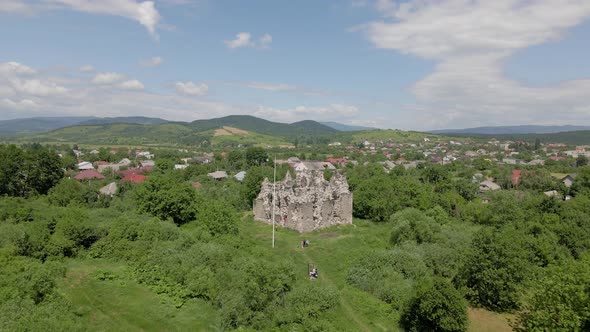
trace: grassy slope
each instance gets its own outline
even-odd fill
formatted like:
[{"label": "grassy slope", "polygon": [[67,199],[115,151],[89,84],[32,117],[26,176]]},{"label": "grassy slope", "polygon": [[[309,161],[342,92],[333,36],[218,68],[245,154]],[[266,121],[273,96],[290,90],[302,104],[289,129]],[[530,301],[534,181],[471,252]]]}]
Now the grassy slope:
[{"label": "grassy slope", "polygon": [[[69,265],[66,277],[59,285],[60,292],[77,307],[77,313],[85,320],[89,330],[94,331],[201,331],[210,330],[216,319],[215,309],[206,302],[198,301],[191,302],[178,309],[163,297],[159,297],[145,286],[137,283],[126,276],[125,266],[119,264],[93,260],[86,261],[72,260]],[[97,270],[115,273],[118,277],[114,280],[96,280],[93,275]]]},{"label": "grassy slope", "polygon": [[[397,322],[399,318],[398,313],[390,309],[389,305],[368,294],[346,283],[347,270],[353,261],[369,252],[385,247],[390,226],[355,219],[353,226],[334,227],[305,235],[289,230],[278,228],[276,232],[276,248],[271,248],[271,226],[245,218],[240,230],[244,236],[252,241],[254,245],[270,253],[270,259],[276,262],[287,260],[296,263],[298,283],[317,282],[336,287],[340,294],[340,305],[333,310],[329,319],[334,322],[339,331],[400,331]],[[124,265],[99,261],[93,261],[74,260],[69,262],[69,267],[66,277],[60,285],[60,291],[76,305],[80,314],[87,320],[89,330],[98,331],[126,330],[131,331],[145,330],[150,331],[197,331],[212,330],[216,319],[215,311],[209,304],[199,301],[192,302],[178,309],[163,297],[159,297],[145,286],[136,283],[126,276]],[[478,309],[470,311],[471,324],[470,331],[511,331],[504,316]],[[98,281],[92,276],[96,270],[111,271],[118,275],[117,279],[110,281]],[[308,263],[315,263],[320,275],[317,281],[308,281]],[[310,240],[310,247],[301,250],[299,243],[304,238]]]}]

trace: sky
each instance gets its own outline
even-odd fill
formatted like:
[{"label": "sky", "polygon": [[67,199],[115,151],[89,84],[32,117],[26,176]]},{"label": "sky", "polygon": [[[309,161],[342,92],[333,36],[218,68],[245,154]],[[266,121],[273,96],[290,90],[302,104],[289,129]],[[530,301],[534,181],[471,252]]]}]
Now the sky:
[{"label": "sky", "polygon": [[38,116],[146,116],[178,121],[190,121],[236,114],[247,114],[278,122],[293,122],[307,119],[376,127],[415,130],[513,125],[590,125],[590,0],[298,0],[193,0],[0,0],[0,120]]}]

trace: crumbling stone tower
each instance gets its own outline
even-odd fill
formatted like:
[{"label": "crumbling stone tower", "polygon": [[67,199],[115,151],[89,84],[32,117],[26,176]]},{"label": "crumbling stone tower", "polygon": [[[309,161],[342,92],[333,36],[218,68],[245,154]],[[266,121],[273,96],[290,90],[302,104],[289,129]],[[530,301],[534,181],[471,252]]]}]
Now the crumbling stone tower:
[{"label": "crumbling stone tower", "polygon": [[[352,224],[352,194],[349,190],[346,177],[336,171],[330,181],[324,180],[323,171],[297,171],[295,181],[288,172],[284,180],[276,183],[275,224],[284,227],[296,230],[303,233],[338,224]],[[273,183],[265,178],[262,184],[261,190],[254,203],[254,215],[256,220],[272,224]]]}]

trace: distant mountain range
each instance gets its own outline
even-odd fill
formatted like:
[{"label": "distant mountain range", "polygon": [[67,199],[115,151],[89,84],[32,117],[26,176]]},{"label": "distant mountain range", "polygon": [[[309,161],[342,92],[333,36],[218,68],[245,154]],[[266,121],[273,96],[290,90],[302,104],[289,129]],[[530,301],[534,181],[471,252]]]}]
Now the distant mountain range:
[{"label": "distant mountain range", "polygon": [[[5,128],[0,134],[4,134],[3,140],[7,141],[40,142],[61,142],[103,144],[185,144],[191,145],[200,144],[247,145],[257,144],[288,145],[302,138],[313,141],[320,140],[325,141],[336,134],[343,133],[335,129],[315,121],[307,120],[291,123],[284,123],[274,122],[247,115],[234,115],[226,117],[188,122],[173,122],[156,118],[134,117],[108,118],[44,118],[42,122],[40,118],[0,121],[0,128]],[[41,121],[44,126],[37,125]],[[18,127],[13,124],[18,123]]]},{"label": "distant mountain range", "polygon": [[330,127],[339,131],[357,131],[374,130],[378,128],[367,127],[363,126],[358,126],[342,124],[337,122],[319,122],[322,124],[326,126]]},{"label": "distant mountain range", "polygon": [[78,125],[95,125],[113,123],[144,124],[161,124],[169,121],[157,118],[139,117],[119,117],[109,118],[87,117],[37,117],[33,118],[26,118],[0,121],[0,135],[25,135],[42,133],[66,127]]},{"label": "distant mountain range", "polygon": [[508,126],[486,127],[482,127],[459,129],[452,129],[434,130],[428,132],[435,134],[473,134],[496,135],[525,134],[543,134],[575,131],[590,130],[590,126],[576,126],[572,125],[554,126],[520,125],[522,126]]},{"label": "distant mountain range", "polygon": [[[174,122],[173,123],[189,125],[193,130],[204,131],[228,126],[269,135],[284,136],[290,136],[302,134],[310,134],[314,135],[334,133],[340,131],[346,132],[351,131],[371,130],[375,128],[347,125],[335,122],[318,122],[310,120],[299,121],[291,124],[274,122],[246,115],[232,115],[220,118],[197,120],[190,123],[182,122]],[[124,124],[155,125],[173,122],[163,119],[138,116],[134,117],[40,117],[9,120],[0,120],[0,135],[27,135],[38,134],[72,126],[89,126],[111,124]]]}]

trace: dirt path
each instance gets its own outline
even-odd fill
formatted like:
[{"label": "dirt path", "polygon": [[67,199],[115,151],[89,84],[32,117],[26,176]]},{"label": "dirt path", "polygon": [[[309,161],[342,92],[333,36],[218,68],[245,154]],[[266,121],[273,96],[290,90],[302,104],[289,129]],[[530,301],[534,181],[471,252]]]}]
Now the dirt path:
[{"label": "dirt path", "polygon": [[[340,303],[349,317],[356,323],[360,330],[365,331],[370,331],[372,330],[368,327],[360,320],[355,311],[349,303],[345,300],[343,296],[339,296]],[[330,279],[324,270],[320,273],[320,278],[329,284],[335,286],[334,282]],[[308,262],[313,260],[308,256],[307,251],[303,250],[303,255]]]}]

